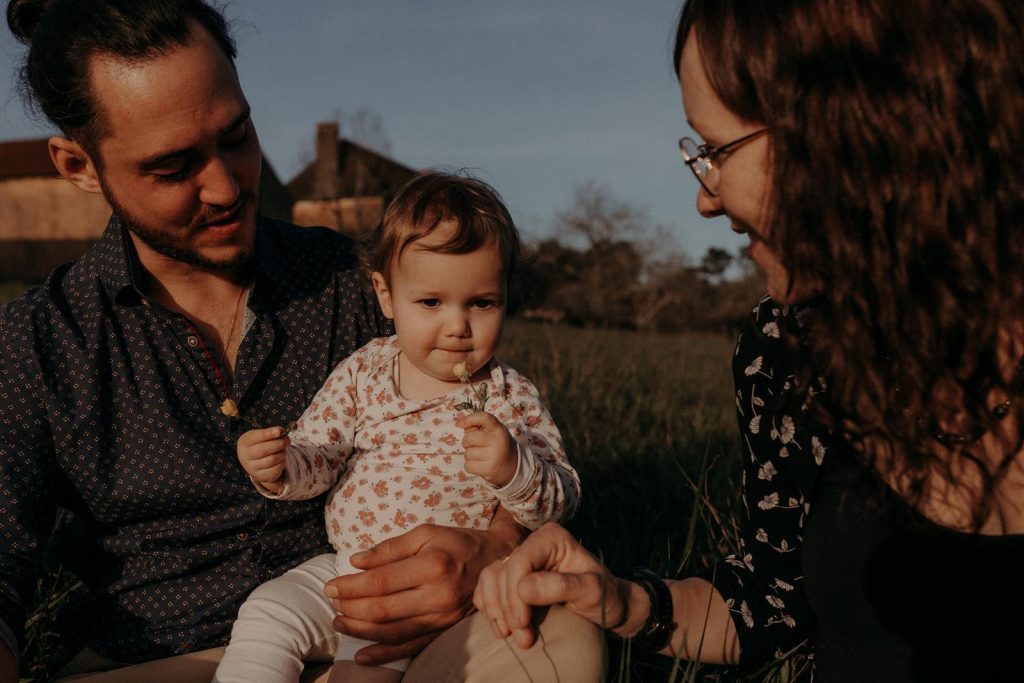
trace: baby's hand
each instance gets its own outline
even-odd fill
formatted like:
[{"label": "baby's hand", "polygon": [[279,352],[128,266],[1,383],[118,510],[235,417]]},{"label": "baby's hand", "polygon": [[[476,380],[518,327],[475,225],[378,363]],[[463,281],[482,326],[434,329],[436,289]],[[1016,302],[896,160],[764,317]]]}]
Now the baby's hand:
[{"label": "baby's hand", "polygon": [[503,487],[511,481],[517,471],[518,463],[518,451],[515,443],[507,428],[494,416],[485,412],[476,412],[471,414],[459,416],[454,423],[465,431],[462,443],[465,450],[465,470],[482,477],[494,486]]},{"label": "baby's hand", "polygon": [[272,493],[280,493],[283,488],[283,478],[285,467],[285,449],[290,442],[285,432],[280,426],[247,431],[239,439],[237,445],[237,456],[242,467],[257,485]]}]

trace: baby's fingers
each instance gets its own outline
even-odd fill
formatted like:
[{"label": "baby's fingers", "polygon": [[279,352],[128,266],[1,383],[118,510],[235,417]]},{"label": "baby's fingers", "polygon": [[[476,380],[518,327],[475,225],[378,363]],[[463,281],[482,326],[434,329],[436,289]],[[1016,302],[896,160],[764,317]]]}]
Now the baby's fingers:
[{"label": "baby's fingers", "polygon": [[242,434],[238,441],[238,447],[252,447],[262,443],[277,440],[284,435],[284,431],[280,426],[270,427],[250,430]]},{"label": "baby's fingers", "polygon": [[249,461],[247,464],[246,471],[255,478],[261,481],[275,480],[283,473],[285,466],[285,457],[280,454],[274,454],[269,456]]},{"label": "baby's fingers", "polygon": [[492,631],[497,639],[503,639],[511,634],[503,611],[501,596],[504,587],[500,579],[501,570],[492,565],[481,572],[473,599],[474,605],[487,619]]},{"label": "baby's fingers", "polygon": [[284,437],[260,442],[249,446],[245,446],[239,443],[238,453],[240,458],[247,461],[253,461],[271,456],[278,456],[283,457],[285,450],[290,443],[289,437]]},{"label": "baby's fingers", "polygon": [[504,429],[503,425],[496,417],[491,414],[486,412],[479,411],[466,415],[460,415],[456,420],[456,425],[461,428],[467,431],[474,430],[479,430],[490,431],[498,429]]}]

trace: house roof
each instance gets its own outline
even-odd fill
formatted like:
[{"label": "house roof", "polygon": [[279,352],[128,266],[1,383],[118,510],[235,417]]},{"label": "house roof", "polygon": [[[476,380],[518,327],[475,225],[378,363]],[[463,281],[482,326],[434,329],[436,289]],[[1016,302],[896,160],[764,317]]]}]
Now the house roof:
[{"label": "house roof", "polygon": [[[342,138],[337,142],[338,168],[338,185],[337,198],[351,197],[378,196],[391,197],[416,174],[415,170],[394,161],[358,144]],[[295,176],[286,186],[295,200],[321,199],[315,195],[316,161],[313,161]]]},{"label": "house roof", "polygon": [[19,140],[0,142],[0,180],[23,177],[40,176],[46,176],[50,177],[58,175],[49,155],[48,148],[48,138],[36,138],[38,139]]},{"label": "house roof", "polygon": [[[27,139],[29,140],[0,141],[0,181],[28,177],[49,177],[58,178],[59,175],[50,158],[48,148],[48,138]],[[262,169],[260,190],[262,211],[272,217],[290,220],[292,200],[288,191],[281,183],[278,177],[264,155]]]}]

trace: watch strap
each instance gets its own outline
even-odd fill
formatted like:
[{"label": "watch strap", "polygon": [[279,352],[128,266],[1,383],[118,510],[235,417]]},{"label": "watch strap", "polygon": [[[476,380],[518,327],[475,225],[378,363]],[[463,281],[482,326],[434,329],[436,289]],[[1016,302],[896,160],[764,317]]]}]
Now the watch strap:
[{"label": "watch strap", "polygon": [[629,580],[639,585],[647,593],[650,603],[650,610],[646,621],[638,633],[634,634],[630,639],[635,646],[647,651],[658,652],[666,647],[675,628],[672,594],[664,580],[649,569],[639,567],[631,570],[628,576]]}]

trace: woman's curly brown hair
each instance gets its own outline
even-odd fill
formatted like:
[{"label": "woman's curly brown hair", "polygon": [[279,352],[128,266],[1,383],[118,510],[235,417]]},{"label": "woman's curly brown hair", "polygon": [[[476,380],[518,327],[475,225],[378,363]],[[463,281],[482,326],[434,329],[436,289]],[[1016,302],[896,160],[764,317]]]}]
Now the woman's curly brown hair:
[{"label": "woman's curly brown hair", "polygon": [[[1010,369],[998,360],[1009,331],[1020,341],[1019,325],[1024,318],[1024,4],[1017,0],[688,0],[676,35],[676,69],[684,42],[694,28],[709,80],[723,103],[744,120],[765,125],[771,140],[771,213],[767,230],[794,282],[811,283],[819,294],[814,332],[809,339],[810,363],[830,381],[825,407],[831,426],[842,429],[866,459],[883,472],[894,461],[911,482],[910,497],[921,492],[926,475],[937,471],[953,480],[956,459],[939,459],[936,434],[951,423],[971,440],[993,427],[992,398],[1008,391]],[[980,471],[985,488],[975,500],[975,525],[986,516],[989,494],[1022,444],[1019,426],[1000,463],[984,463],[970,442],[949,447]],[[1012,406],[1018,425],[1024,424],[1019,396]]]}]

